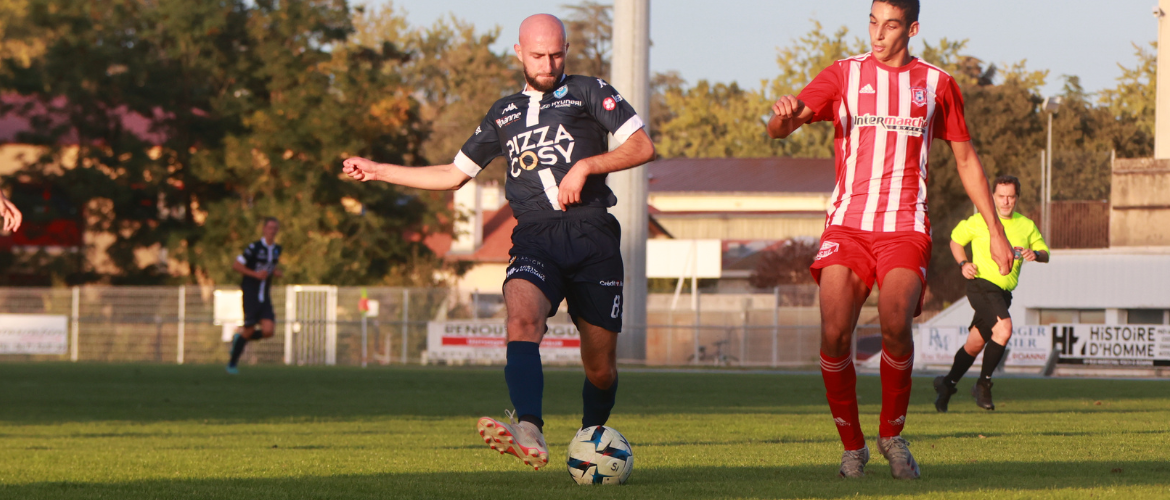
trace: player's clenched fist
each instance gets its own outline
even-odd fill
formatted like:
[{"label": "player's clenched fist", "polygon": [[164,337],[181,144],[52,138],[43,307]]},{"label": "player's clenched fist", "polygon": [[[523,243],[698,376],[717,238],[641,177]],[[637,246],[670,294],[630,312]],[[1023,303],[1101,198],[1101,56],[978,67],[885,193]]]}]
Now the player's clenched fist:
[{"label": "player's clenched fist", "polygon": [[379,164],[370,160],[359,157],[351,157],[343,161],[343,172],[351,178],[363,182],[367,181],[378,180],[377,171]]},{"label": "player's clenched fist", "polygon": [[785,120],[789,120],[799,116],[805,107],[804,103],[792,95],[785,95],[775,102],[772,109],[774,114],[779,118]]}]

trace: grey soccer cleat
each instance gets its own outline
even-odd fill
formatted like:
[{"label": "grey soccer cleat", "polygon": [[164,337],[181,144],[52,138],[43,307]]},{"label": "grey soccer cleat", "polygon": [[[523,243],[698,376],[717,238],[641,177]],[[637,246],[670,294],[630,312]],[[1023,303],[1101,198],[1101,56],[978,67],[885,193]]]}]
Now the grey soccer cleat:
[{"label": "grey soccer cleat", "polygon": [[946,383],[945,377],[939,376],[934,379],[933,384],[937,394],[937,397],[934,403],[937,411],[941,413],[947,413],[950,397],[957,392],[956,388]]},{"label": "grey soccer cleat", "polygon": [[920,470],[918,465],[908,448],[908,442],[900,436],[888,438],[878,438],[878,445],[879,451],[890,463],[892,476],[897,479],[918,479],[920,476]]},{"label": "grey soccer cleat", "polygon": [[990,380],[980,379],[972,388],[972,394],[977,405],[978,406],[986,410],[994,410],[995,406],[992,399],[991,389],[993,384]]},{"label": "grey soccer cleat", "polygon": [[865,478],[865,473],[864,468],[868,462],[870,457],[870,452],[867,446],[857,450],[847,450],[842,453],[841,464],[838,475],[843,478]]}]

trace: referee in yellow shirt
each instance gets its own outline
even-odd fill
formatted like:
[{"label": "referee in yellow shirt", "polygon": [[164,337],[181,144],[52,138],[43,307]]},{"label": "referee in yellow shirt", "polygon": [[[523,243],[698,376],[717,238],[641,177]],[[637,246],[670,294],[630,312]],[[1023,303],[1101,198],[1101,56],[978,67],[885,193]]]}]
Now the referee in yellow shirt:
[{"label": "referee in yellow shirt", "polygon": [[[1020,187],[1019,179],[1008,174],[995,178],[993,198],[1006,235],[1015,251],[1015,260],[1011,273],[1005,276],[998,274],[998,267],[990,256],[990,241],[989,230],[982,216],[977,214],[959,223],[952,232],[950,247],[967,280],[967,296],[970,304],[975,311],[967,341],[955,354],[954,363],[949,373],[934,380],[934,386],[938,395],[935,404],[937,412],[946,412],[950,398],[956,391],[957,382],[969,369],[980,351],[984,350],[983,364],[980,378],[971,390],[978,406],[987,410],[994,410],[991,392],[991,375],[1003,358],[1006,345],[1012,334],[1012,322],[1009,312],[1012,296],[1011,292],[1017,286],[1022,261],[1049,262],[1049,250],[1034,222],[1015,211]],[[972,261],[968,262],[965,247],[969,242],[972,247]]]}]

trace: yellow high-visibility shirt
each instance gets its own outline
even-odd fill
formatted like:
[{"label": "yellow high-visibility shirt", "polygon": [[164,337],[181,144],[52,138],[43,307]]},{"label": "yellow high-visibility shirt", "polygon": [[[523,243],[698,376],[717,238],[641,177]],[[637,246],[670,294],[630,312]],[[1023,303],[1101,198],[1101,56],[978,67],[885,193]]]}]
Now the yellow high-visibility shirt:
[{"label": "yellow high-visibility shirt", "polygon": [[[990,236],[988,227],[982,215],[976,214],[960,222],[951,233],[951,239],[964,246],[970,243],[972,247],[972,261],[977,267],[976,278],[981,278],[991,282],[1009,292],[1017,287],[1021,267],[1022,259],[1016,259],[1010,274],[1006,276],[1000,275],[998,266],[990,256]],[[1017,212],[1013,212],[1011,219],[999,218],[1011,246],[1029,249],[1035,252],[1050,251],[1035,223]]]}]

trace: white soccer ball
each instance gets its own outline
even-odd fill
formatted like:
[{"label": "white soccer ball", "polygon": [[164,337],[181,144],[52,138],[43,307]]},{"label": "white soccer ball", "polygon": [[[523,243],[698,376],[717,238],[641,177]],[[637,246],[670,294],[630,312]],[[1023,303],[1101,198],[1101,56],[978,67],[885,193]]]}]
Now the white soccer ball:
[{"label": "white soccer ball", "polygon": [[604,426],[595,426],[580,429],[568,445],[567,456],[568,471],[578,484],[624,484],[633,470],[633,458],[632,447],[622,434],[615,429]]}]

